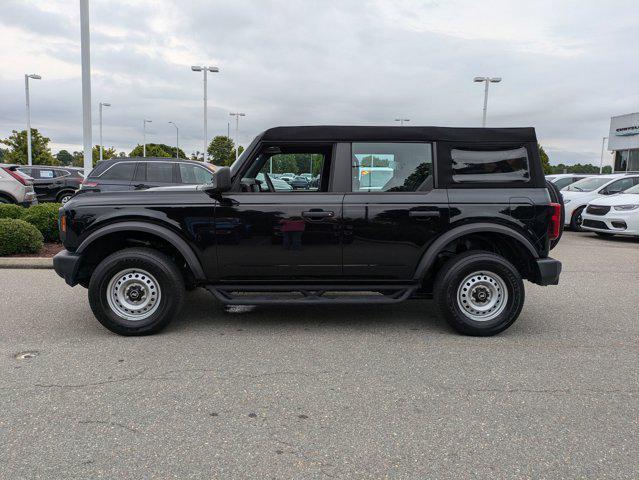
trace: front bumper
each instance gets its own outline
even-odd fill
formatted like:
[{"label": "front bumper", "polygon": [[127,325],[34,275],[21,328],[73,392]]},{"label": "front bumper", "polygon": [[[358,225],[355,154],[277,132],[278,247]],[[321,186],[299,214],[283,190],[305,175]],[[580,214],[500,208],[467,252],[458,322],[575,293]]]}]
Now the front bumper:
[{"label": "front bumper", "polygon": [[555,259],[549,257],[547,258],[537,259],[535,263],[535,271],[531,282],[544,286],[549,285],[557,285],[559,282],[559,278],[562,268],[561,262]]},{"label": "front bumper", "polygon": [[63,250],[53,257],[53,266],[56,273],[65,280],[68,285],[73,286],[77,284],[77,277],[80,265],[81,257],[79,254],[72,253],[67,250]]},{"label": "front bumper", "polygon": [[612,211],[604,215],[595,215],[584,212],[581,217],[585,224],[581,224],[584,230],[597,232],[635,236],[639,236],[639,213],[635,211],[622,212],[620,211]]}]

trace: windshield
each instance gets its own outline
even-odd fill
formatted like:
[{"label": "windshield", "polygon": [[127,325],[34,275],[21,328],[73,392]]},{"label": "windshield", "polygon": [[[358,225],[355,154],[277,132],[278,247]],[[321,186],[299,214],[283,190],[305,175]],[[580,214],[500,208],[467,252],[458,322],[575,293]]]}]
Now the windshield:
[{"label": "windshield", "polygon": [[611,178],[592,177],[580,180],[574,183],[563,189],[563,190],[567,191],[588,192],[592,191],[604,185],[612,180]]},{"label": "windshield", "polygon": [[628,189],[623,192],[625,194],[639,194],[639,184],[636,185]]}]

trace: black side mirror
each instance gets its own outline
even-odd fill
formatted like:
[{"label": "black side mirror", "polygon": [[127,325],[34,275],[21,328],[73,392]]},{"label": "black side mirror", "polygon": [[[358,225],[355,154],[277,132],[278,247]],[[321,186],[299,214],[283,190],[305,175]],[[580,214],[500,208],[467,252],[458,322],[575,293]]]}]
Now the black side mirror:
[{"label": "black side mirror", "polygon": [[231,173],[230,168],[225,166],[226,167],[219,167],[214,173],[210,183],[206,184],[203,189],[208,195],[214,198],[221,197],[222,193],[230,190],[232,185],[231,180]]}]

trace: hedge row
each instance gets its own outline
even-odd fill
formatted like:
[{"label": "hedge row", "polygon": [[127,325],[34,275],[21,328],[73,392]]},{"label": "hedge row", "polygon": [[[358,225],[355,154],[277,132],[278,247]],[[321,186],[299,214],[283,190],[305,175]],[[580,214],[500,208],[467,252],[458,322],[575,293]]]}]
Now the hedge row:
[{"label": "hedge row", "polygon": [[58,211],[62,204],[55,203],[42,203],[29,208],[25,208],[12,204],[0,204],[0,219],[20,219],[34,226],[41,234],[44,240],[48,242],[59,242],[58,219]]},{"label": "hedge row", "polygon": [[7,255],[25,253],[36,253],[42,248],[43,242],[43,236],[37,228],[31,224],[23,220],[12,218],[0,218],[0,255]]}]

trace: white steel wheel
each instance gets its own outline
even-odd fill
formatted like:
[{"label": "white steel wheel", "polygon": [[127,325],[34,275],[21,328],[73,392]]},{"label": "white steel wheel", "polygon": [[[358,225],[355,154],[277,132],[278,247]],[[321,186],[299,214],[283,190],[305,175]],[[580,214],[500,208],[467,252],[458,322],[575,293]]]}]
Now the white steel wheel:
[{"label": "white steel wheel", "polygon": [[116,273],[109,281],[106,293],[108,305],[115,314],[124,319],[131,321],[139,321],[147,319],[156,312],[160,305],[161,295],[161,289],[158,282],[153,275],[144,270],[136,268],[129,268]]},{"label": "white steel wheel", "polygon": [[476,271],[467,276],[461,283],[457,291],[457,304],[462,313],[471,320],[482,322],[489,321],[500,315],[506,308],[508,301],[508,290],[505,283],[501,277],[493,272],[483,271]]}]

